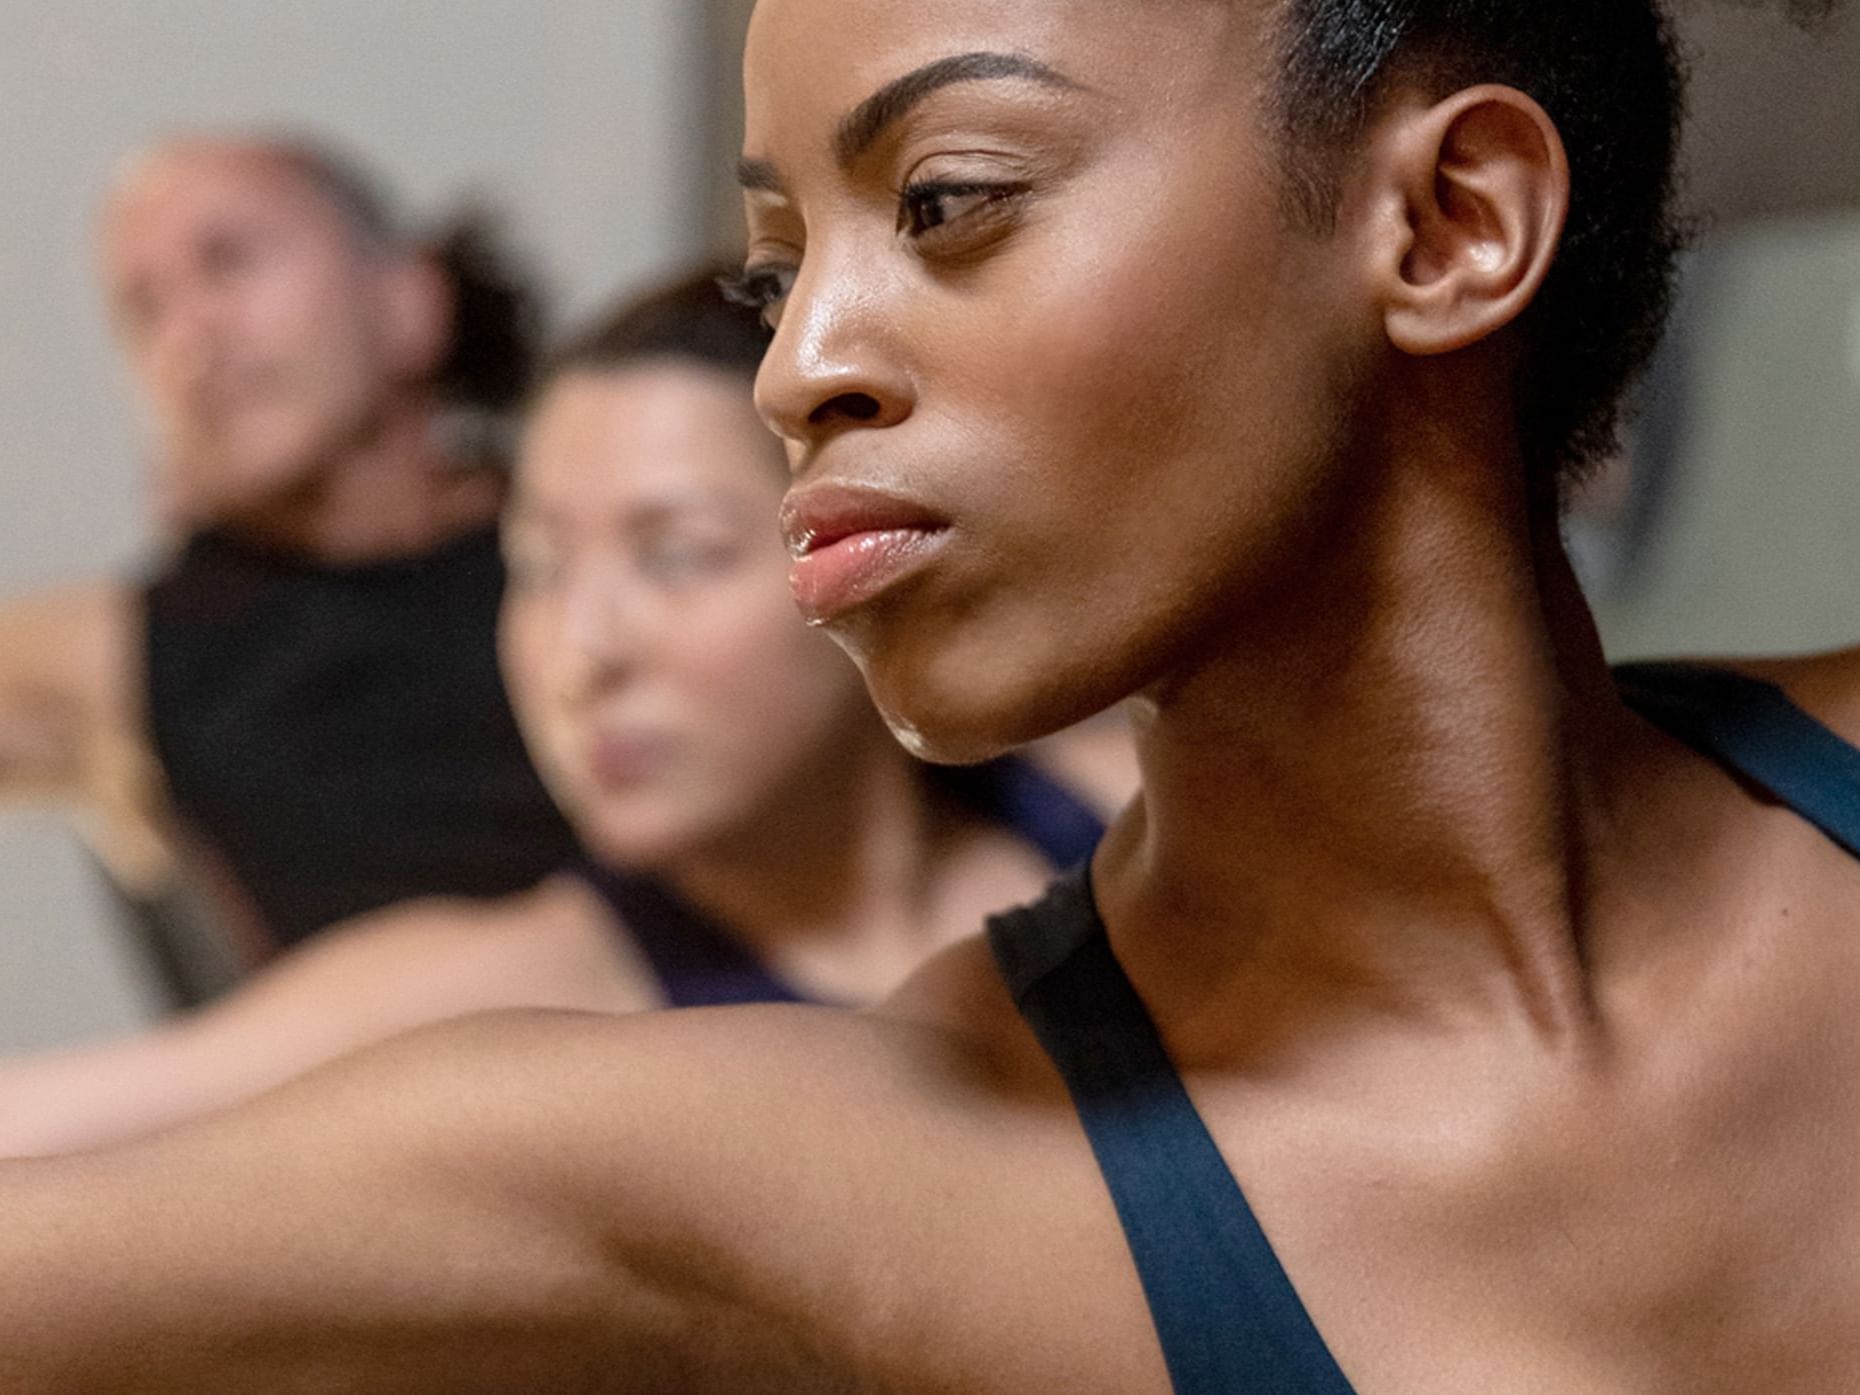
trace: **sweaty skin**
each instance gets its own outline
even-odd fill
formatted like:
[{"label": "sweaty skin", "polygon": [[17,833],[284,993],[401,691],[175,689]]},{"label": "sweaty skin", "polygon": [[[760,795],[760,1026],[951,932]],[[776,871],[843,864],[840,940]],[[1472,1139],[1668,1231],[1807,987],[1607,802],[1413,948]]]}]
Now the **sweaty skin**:
[{"label": "sweaty skin", "polygon": [[[1559,139],[1534,102],[1500,88],[1389,101],[1348,166],[1337,231],[1321,238],[1285,226],[1257,105],[1265,60],[1255,7],[1193,0],[762,0],[747,56],[751,269],[788,289],[759,397],[789,446],[793,510],[824,484],[880,487],[947,521],[934,559],[835,623],[893,723],[925,750],[975,755],[1133,697],[1146,791],[1094,864],[1112,941],[1325,1337],[1362,1395],[1826,1395],[1860,1369],[1860,1013],[1860,868],[1811,829],[1629,715],[1616,697],[1550,519],[1530,510],[1508,394],[1512,326],[1553,258],[1569,187]],[[119,1154],[0,1172],[0,1263],[32,1282],[0,1287],[0,1386],[35,1391],[847,1391],[1165,1395],[1169,1385],[1123,1240],[1074,1115],[977,944],[954,950],[874,1015],[776,1009],[602,1022],[573,1017],[483,1020],[357,1058],[229,1118]],[[923,64],[986,50],[1023,66],[892,102],[850,142],[847,115]],[[1860,737],[1856,660],[1835,657],[1779,675],[1827,723]]]}]

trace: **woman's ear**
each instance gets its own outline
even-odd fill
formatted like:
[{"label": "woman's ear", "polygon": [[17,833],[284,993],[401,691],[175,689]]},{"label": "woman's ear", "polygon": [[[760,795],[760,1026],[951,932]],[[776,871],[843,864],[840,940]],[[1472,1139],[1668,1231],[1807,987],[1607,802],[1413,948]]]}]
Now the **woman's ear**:
[{"label": "woman's ear", "polygon": [[1367,170],[1376,217],[1373,253],[1389,340],[1401,351],[1418,356],[1444,355],[1483,341],[1518,319],[1536,296],[1556,258],[1571,199],[1568,158],[1555,124],[1537,102],[1513,88],[1489,85],[1466,89],[1430,107],[1402,109],[1383,122],[1371,139]]},{"label": "woman's ear", "polygon": [[390,370],[403,382],[416,383],[432,378],[444,365],[450,351],[455,326],[456,298],[449,277],[431,254],[417,250],[396,256],[383,267],[382,297],[384,338]]}]

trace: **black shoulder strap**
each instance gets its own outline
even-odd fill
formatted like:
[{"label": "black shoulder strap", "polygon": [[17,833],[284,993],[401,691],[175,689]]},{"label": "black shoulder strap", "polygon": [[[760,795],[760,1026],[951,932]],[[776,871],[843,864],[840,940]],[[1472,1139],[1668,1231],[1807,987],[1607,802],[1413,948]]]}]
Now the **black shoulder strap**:
[{"label": "black shoulder strap", "polygon": [[1138,1269],[1177,1395],[1352,1395],[1351,1387],[1326,1347],[1187,1093],[1139,996],[1118,963],[1092,903],[1084,869],[1063,880],[1041,903],[993,919],[988,930],[998,963],[1028,1021],[1064,1078],[1112,1195]]},{"label": "black shoulder strap", "polygon": [[1624,699],[1647,719],[1750,781],[1802,816],[1848,852],[1860,858],[1860,751],[1798,707],[1776,685],[1723,669],[1675,663],[1630,665],[1616,670],[1617,683]]}]

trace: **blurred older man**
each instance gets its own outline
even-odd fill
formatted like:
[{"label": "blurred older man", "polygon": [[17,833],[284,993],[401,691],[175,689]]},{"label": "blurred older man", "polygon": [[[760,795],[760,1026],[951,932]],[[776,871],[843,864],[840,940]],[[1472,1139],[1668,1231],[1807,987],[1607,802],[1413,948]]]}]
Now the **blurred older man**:
[{"label": "blurred older man", "polygon": [[89,580],[0,607],[0,793],[59,796],[84,808],[97,850],[124,884],[147,895],[181,869],[202,878],[221,911],[261,948],[292,943],[337,920],[402,899],[435,894],[498,895],[525,886],[570,856],[570,839],[528,766],[495,668],[494,621],[503,580],[494,527],[504,488],[495,421],[524,391],[534,337],[532,302],[474,234],[431,248],[403,237],[376,192],[350,167],[306,143],[190,137],[136,157],[106,200],[100,230],[102,278],[122,348],[149,415],[160,513],[179,548],[153,581]]}]

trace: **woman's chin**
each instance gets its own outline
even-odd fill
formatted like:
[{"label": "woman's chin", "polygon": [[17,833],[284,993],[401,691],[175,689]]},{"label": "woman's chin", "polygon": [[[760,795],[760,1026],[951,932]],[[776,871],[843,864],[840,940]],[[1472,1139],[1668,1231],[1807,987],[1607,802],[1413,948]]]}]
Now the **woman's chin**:
[{"label": "woman's chin", "polygon": [[893,735],[909,754],[922,761],[942,765],[973,765],[995,758],[1017,744],[990,737],[986,732],[940,724],[927,727],[909,717],[888,711],[883,716]]},{"label": "woman's chin", "polygon": [[627,808],[622,816],[608,809],[590,809],[585,806],[570,818],[584,848],[597,863],[610,869],[650,873],[658,870],[700,841],[704,830],[703,821],[691,818],[682,810],[643,809],[636,806]]},{"label": "woman's chin", "polygon": [[[867,677],[874,699],[890,731],[910,754],[927,762],[946,765],[975,765],[1064,729],[1112,704],[1088,699],[1069,703],[1064,689],[1040,684],[1030,677],[1025,683],[930,682],[925,675],[900,675],[894,685],[883,672],[868,668]],[[994,678],[1009,677],[996,667]]]}]

